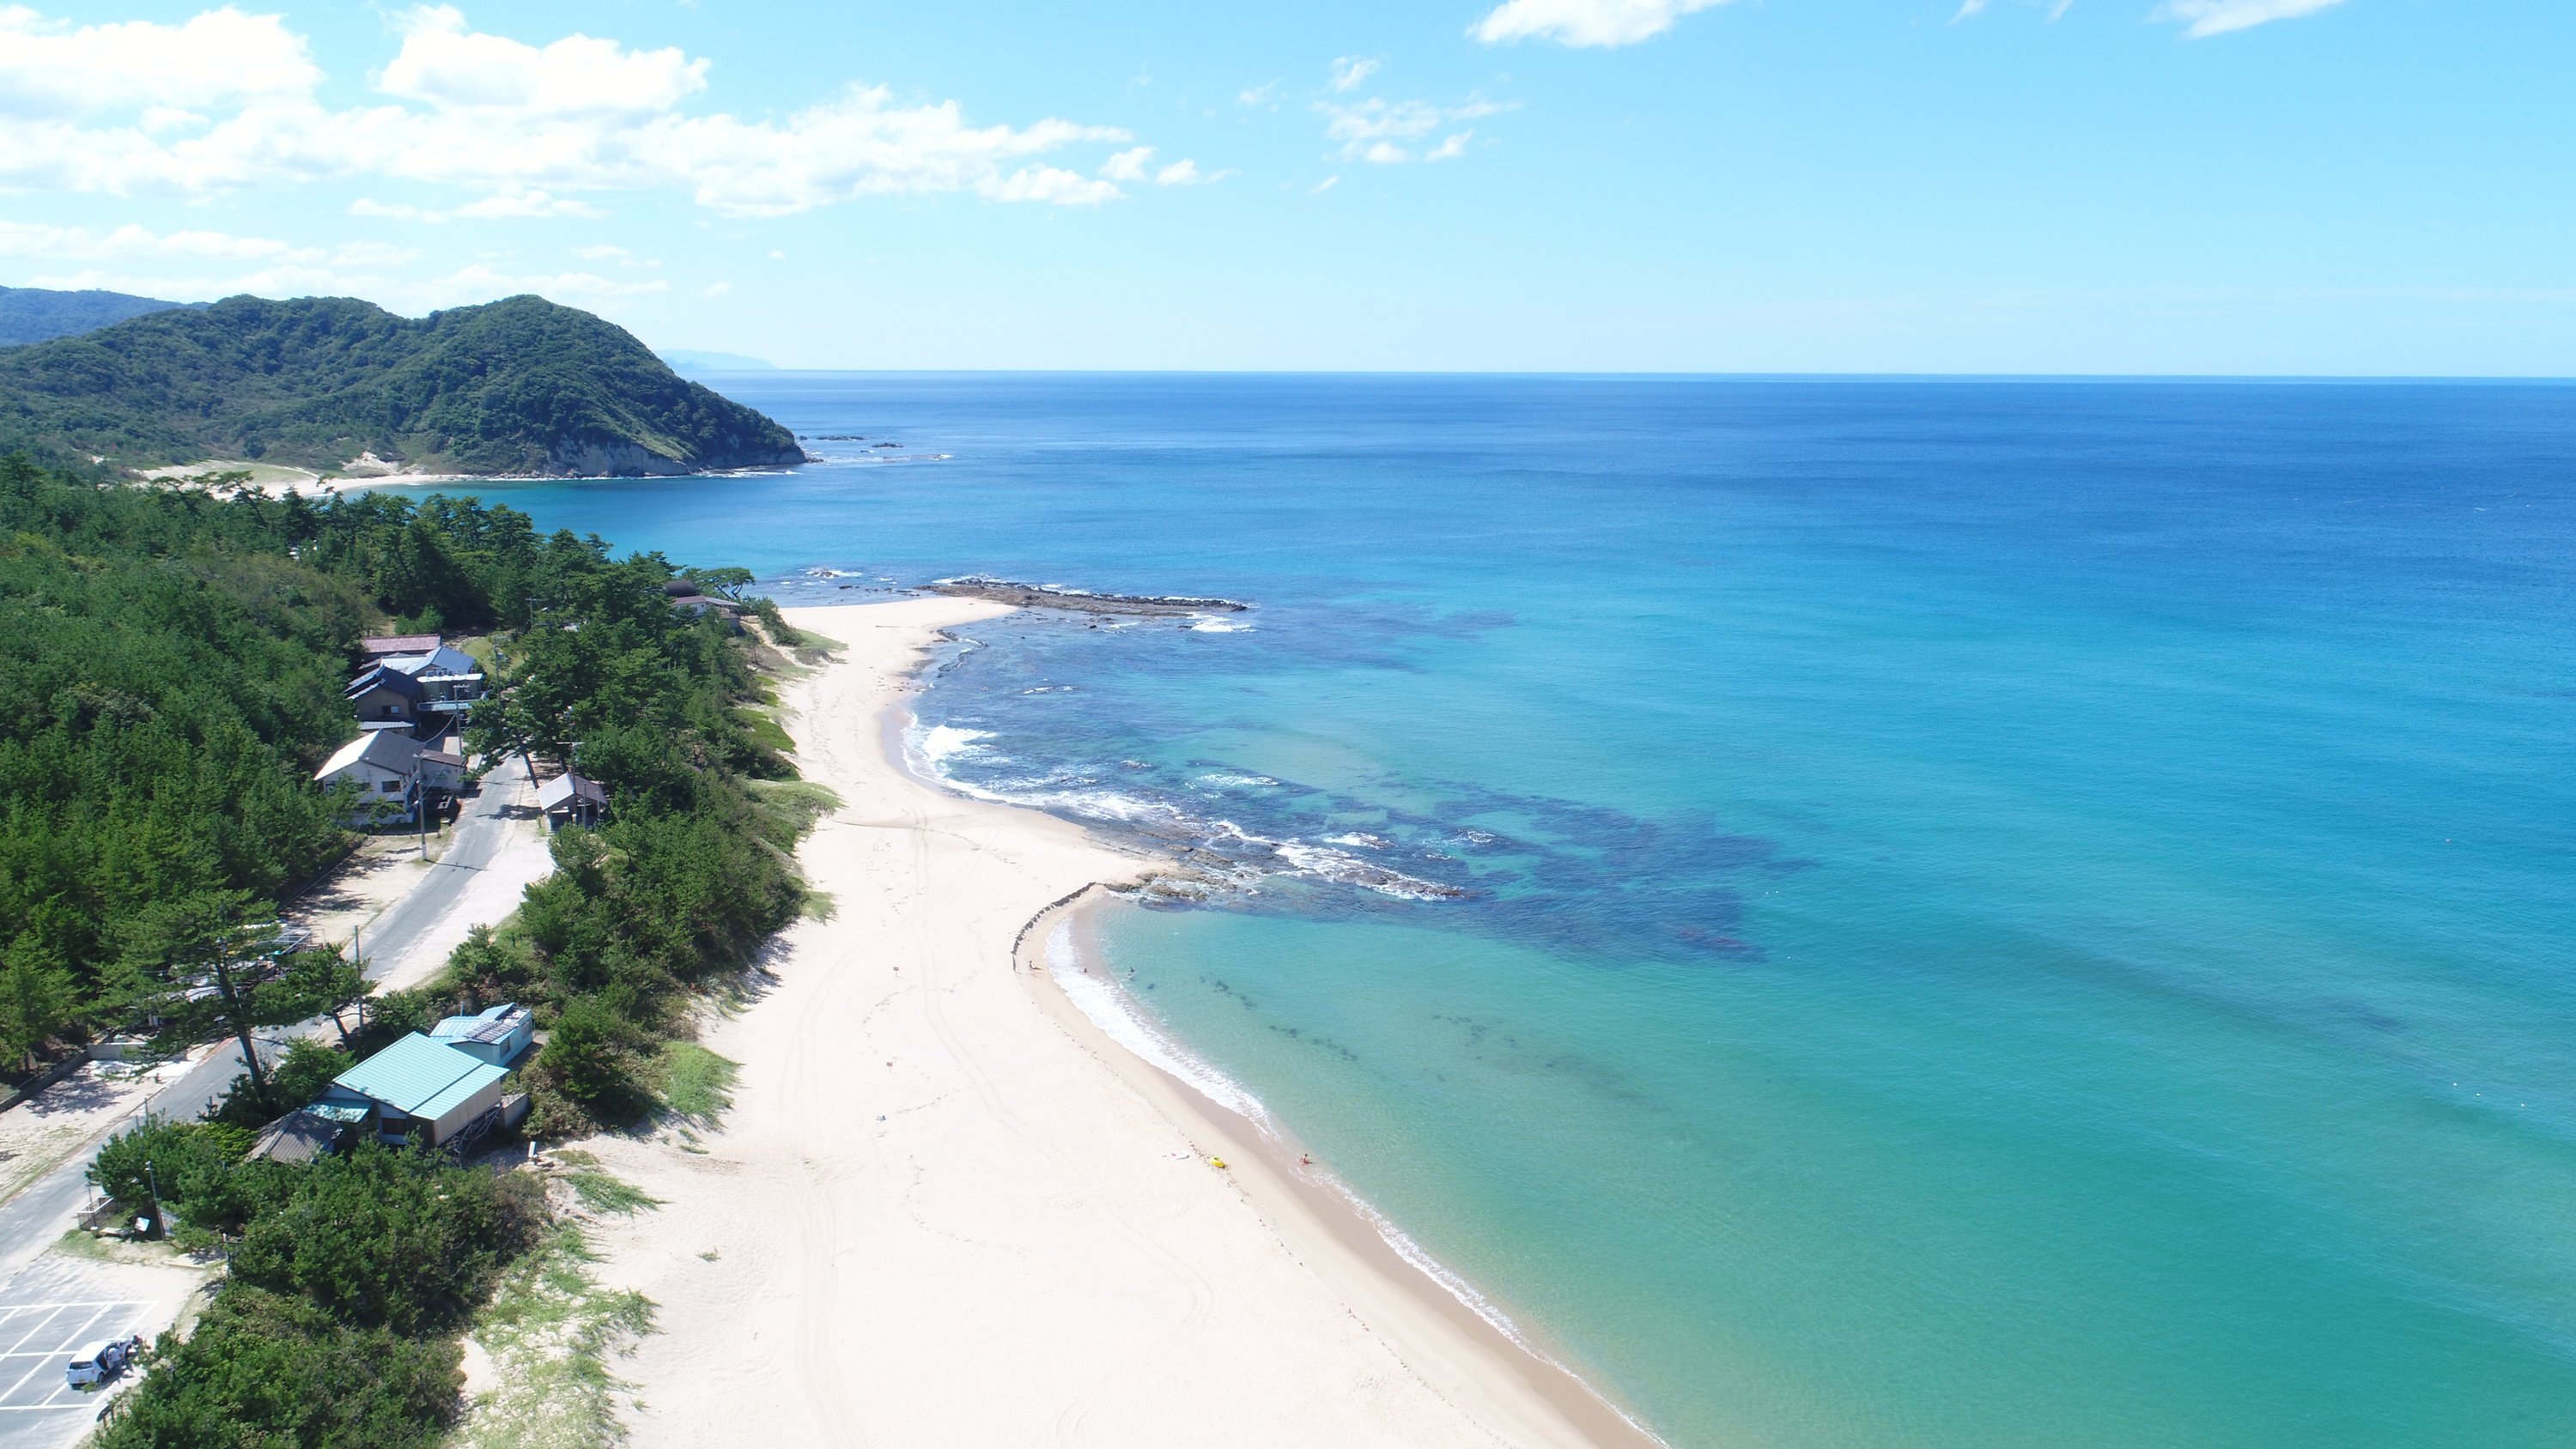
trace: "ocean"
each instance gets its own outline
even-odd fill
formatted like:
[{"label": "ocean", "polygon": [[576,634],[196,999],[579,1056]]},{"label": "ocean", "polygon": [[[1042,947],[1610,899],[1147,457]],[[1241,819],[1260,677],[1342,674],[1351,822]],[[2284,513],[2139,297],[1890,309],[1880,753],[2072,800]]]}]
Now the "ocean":
[{"label": "ocean", "polygon": [[961,631],[922,702],[915,745],[955,787],[1153,838],[1186,857],[1189,879],[1112,911],[1101,947],[1144,1008],[1527,1335],[1683,1449],[2490,1446],[2576,1444],[2576,388],[2561,385],[1888,379],[771,373],[713,379],[834,459],[787,475],[480,486],[539,520],[690,562],[749,566],[784,604],[848,601],[971,572],[1098,591],[1223,597],[1253,607],[1172,621],[1017,618]]}]

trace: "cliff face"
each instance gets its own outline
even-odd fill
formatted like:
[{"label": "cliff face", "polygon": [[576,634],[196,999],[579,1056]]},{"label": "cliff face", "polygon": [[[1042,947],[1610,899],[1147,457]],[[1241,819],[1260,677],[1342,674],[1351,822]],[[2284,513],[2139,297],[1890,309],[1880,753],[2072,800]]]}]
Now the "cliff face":
[{"label": "cliff face", "polygon": [[471,474],[654,475],[802,462],[791,432],[765,416],[680,377],[629,333],[590,314],[525,296],[406,320],[357,299],[229,299],[201,311],[155,313],[85,335],[0,351],[0,444],[26,444],[42,452],[86,454],[129,468],[237,457],[333,471],[366,453],[395,466]]}]

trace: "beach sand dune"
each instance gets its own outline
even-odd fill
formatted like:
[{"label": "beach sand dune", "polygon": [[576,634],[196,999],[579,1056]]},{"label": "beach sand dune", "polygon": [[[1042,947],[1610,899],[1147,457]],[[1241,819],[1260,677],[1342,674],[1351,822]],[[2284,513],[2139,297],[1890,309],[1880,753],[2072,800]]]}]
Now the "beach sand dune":
[{"label": "beach sand dune", "polygon": [[[699,1154],[670,1141],[604,1140],[601,1159],[666,1205],[602,1228],[603,1279],[652,1296],[661,1328],[616,1368],[631,1384],[636,1445],[1169,1446],[1579,1445],[1595,1442],[1510,1355],[1393,1278],[1303,1203],[1277,1170],[1179,1100],[1182,1090],[1067,1011],[1053,983],[1014,960],[1014,940],[1037,912],[1089,882],[1131,880],[1154,865],[1042,814],[968,801],[923,786],[890,759],[891,722],[934,630],[1008,613],[992,602],[942,598],[790,613],[791,621],[851,646],[790,697],[801,768],[843,796],[801,852],[813,884],[837,898],[833,918],[792,927],[773,950],[774,988],[705,1034],[706,1045],[744,1064],[733,1113]],[[1209,1152],[1249,1154],[1219,1170]]]}]

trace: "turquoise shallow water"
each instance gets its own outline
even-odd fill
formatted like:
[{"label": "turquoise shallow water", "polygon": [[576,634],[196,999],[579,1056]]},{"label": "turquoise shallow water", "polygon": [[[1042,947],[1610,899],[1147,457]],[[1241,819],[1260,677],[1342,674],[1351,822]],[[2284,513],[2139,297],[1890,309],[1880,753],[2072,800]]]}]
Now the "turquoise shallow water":
[{"label": "turquoise shallow water", "polygon": [[787,375],[727,378],[724,388],[852,458],[889,439],[944,461],[814,467],[788,477],[493,486],[486,494],[621,545],[760,570],[790,602],[974,571],[1106,589],[1222,595],[1258,603],[1237,631],[1016,622],[966,632],[922,710],[954,780],[1189,848],[1223,888],[1202,908],[1123,911],[1106,947],[1179,1037],[1261,1097],[1321,1158],[1680,1446],[2457,1446],[2576,1443],[2576,644],[2576,388],[1798,380]]}]

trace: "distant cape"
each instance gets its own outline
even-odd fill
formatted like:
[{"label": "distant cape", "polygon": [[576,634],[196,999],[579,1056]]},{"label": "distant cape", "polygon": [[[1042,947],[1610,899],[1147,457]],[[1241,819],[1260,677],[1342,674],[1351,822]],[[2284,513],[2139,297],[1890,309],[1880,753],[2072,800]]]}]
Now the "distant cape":
[{"label": "distant cape", "polygon": [[89,333],[0,351],[0,444],[132,470],[213,459],[245,459],[330,472],[410,471],[506,476],[640,476],[798,463],[805,457],[789,429],[680,376],[623,328],[531,295],[409,319],[350,297],[266,300],[242,295],[202,309],[159,310]]},{"label": "distant cape", "polygon": [[658,350],[657,355],[677,372],[684,376],[706,373],[777,370],[774,364],[762,359],[732,353],[671,349]]},{"label": "distant cape", "polygon": [[173,302],[102,290],[71,291],[0,287],[0,347],[9,347],[85,333],[148,313],[183,307],[201,309],[208,304]]}]

